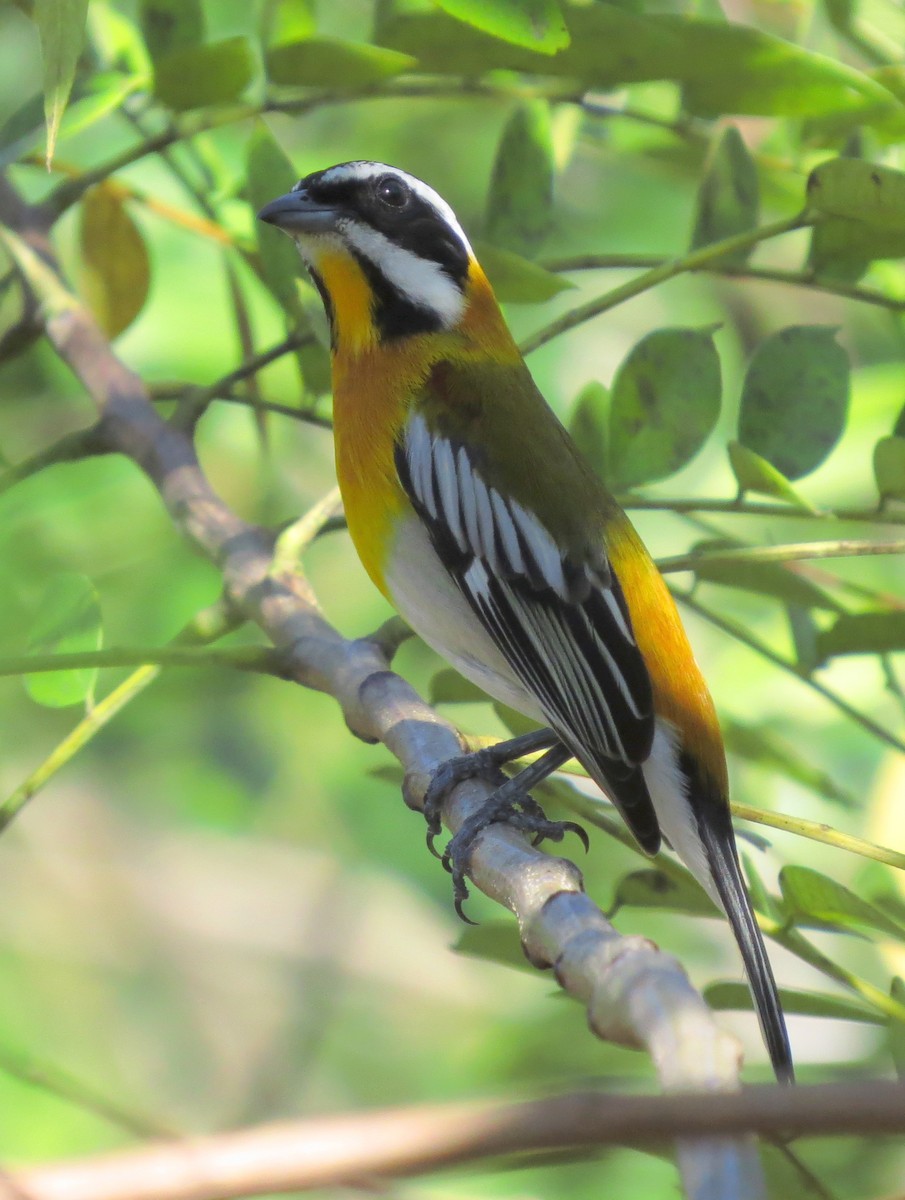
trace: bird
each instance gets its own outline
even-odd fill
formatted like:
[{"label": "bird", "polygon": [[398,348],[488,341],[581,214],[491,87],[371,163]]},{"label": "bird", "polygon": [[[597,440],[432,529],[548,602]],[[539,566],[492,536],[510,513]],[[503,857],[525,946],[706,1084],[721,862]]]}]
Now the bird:
[{"label": "bird", "polygon": [[[314,171],[260,210],[258,218],[290,235],[324,304],[330,328],[337,475],[352,542],[370,579],[420,637],[480,689],[541,725],[539,730],[445,765],[429,788],[424,807],[434,834],[439,831],[439,806],[450,787],[470,773],[487,773],[499,785],[485,807],[460,829],[447,850],[455,874],[463,876],[471,843],[488,822],[507,820],[538,836],[560,837],[570,823],[548,822],[529,788],[573,757],[619,810],[641,850],[653,857],[666,840],[731,923],[774,1072],[782,1083],[795,1079],[789,1039],[772,967],[743,880],[731,821],[726,757],[713,701],[692,650],[672,595],[628,517],[583,457],[535,384],[470,243],[451,206],[429,185],[398,167],[362,159]],[[511,779],[500,769],[530,748],[546,752]]]}]

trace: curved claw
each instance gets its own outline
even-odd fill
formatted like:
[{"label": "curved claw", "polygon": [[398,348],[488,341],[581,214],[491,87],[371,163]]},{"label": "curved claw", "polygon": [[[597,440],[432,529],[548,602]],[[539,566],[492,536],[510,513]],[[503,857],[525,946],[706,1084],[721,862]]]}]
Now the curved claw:
[{"label": "curved claw", "polygon": [[426,844],[429,851],[434,857],[443,860],[445,855],[438,851],[435,845],[435,841],[441,830],[428,827],[426,834]]},{"label": "curved claw", "polygon": [[590,843],[588,833],[582,826],[575,822],[567,821],[563,823],[565,828],[576,835],[582,844],[585,854],[589,853],[590,847]]}]

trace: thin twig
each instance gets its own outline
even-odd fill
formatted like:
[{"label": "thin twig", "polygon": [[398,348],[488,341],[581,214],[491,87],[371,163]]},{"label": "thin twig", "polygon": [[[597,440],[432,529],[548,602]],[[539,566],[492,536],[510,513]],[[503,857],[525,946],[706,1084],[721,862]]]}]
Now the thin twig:
[{"label": "thin twig", "polygon": [[736,549],[704,549],[686,554],[659,559],[657,565],[661,573],[696,571],[700,566],[717,565],[775,564],[817,559],[842,558],[905,553],[905,540],[882,541],[857,539],[839,539],[817,542],[806,542]]},{"label": "thin twig", "polygon": [[129,667],[154,664],[173,667],[225,667],[246,671],[283,676],[286,666],[278,651],[268,646],[244,646],[224,648],[170,645],[157,647],[113,647],[96,651],[0,657],[0,677],[25,675],[92,668]]},{"label": "thin twig", "polygon": [[814,224],[817,219],[805,212],[710,244],[648,270],[602,296],[580,305],[562,315],[525,340],[520,348],[526,356],[564,333],[681,274],[698,270],[719,259],[773,238]]},{"label": "thin twig", "polygon": [[865,508],[845,507],[831,510],[823,509],[809,510],[781,502],[755,502],[739,499],[719,499],[703,497],[673,498],[650,498],[629,494],[621,497],[620,502],[626,509],[680,513],[704,512],[759,517],[787,517],[805,520],[833,520],[897,525],[905,524],[905,506],[897,508]]},{"label": "thin twig", "polygon": [[747,630],[703,605],[688,593],[677,593],[677,598],[687,607],[772,663],[799,679],[802,683],[822,696],[841,712],[880,741],[901,753],[905,754],[905,743],[871,718],[854,707],[795,663],[786,659]]},{"label": "thin twig", "polygon": [[[836,295],[850,300],[886,308],[895,312],[905,312],[905,299],[896,299],[876,290],[847,284],[805,272],[716,261],[697,268],[699,271],[726,277],[773,282]],[[661,256],[638,254],[612,254],[608,255],[585,255],[544,260],[539,264],[553,273],[569,273],[592,270],[611,269],[652,270],[666,265],[670,260]]]}]

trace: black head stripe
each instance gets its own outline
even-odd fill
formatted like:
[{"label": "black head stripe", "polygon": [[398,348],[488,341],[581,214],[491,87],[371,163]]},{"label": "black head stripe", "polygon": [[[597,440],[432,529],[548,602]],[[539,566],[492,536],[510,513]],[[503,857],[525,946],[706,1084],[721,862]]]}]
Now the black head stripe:
[{"label": "black head stripe", "polygon": [[439,331],[443,326],[437,312],[414,303],[399,292],[380,270],[367,256],[355,253],[354,257],[368,282],[373,296],[372,317],[382,342],[414,334]]},{"label": "black head stripe", "polygon": [[308,271],[323,303],[330,329],[331,343],[335,348],[336,340],[336,324],[335,311],[332,299],[319,273],[313,268],[309,266]]},{"label": "black head stripe", "polygon": [[[445,217],[412,183],[418,183],[402,172],[372,163],[360,162],[344,164],[315,173],[298,182],[296,188],[307,192],[312,198],[334,207],[349,217],[369,226],[398,246],[429,262],[435,262],[459,287],[464,284],[469,268],[469,250]],[[405,205],[395,207],[381,202],[376,187],[382,175],[401,181],[408,193]]]}]

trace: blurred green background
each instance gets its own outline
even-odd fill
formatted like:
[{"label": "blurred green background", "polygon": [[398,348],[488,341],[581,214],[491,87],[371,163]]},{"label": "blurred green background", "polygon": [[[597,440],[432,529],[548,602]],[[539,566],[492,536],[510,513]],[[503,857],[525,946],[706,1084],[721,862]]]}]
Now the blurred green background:
[{"label": "blurred green background", "polygon": [[[225,670],[168,668],[41,789],[0,841],[0,1157],[6,1165],[101,1150],[134,1140],[129,1123],[188,1132],[372,1106],[542,1092],[597,1080],[617,1089],[655,1086],[644,1057],[590,1039],[580,1007],[558,995],[551,978],[455,950],[463,930],[452,909],[449,879],[425,849],[422,820],[402,805],[388,752],[351,739],[332,700],[282,682]],[[210,385],[248,355],[236,330],[237,289],[257,352],[277,343],[300,316],[263,285],[245,176],[250,137],[270,135],[300,174],[351,158],[383,159],[425,178],[453,205],[470,235],[488,239],[487,195],[502,135],[526,92],[545,89],[545,76],[498,71],[487,94],[451,75],[429,96],[330,97],[306,111],[230,118],[164,157],[144,156],[115,176],[149,255],[150,289],[138,316],[116,340],[117,353],[153,386]],[[649,498],[736,496],[725,443],[735,436],[745,363],[764,338],[790,324],[833,326],[852,363],[850,414],[838,448],[796,488],[816,507],[870,509],[878,502],[870,456],[877,441],[892,434],[904,402],[901,312],[801,286],[701,274],[681,276],[550,342],[529,359],[540,387],[565,421],[588,382],[608,383],[632,346],[654,328],[716,324],[724,395],[717,428],[690,464],[642,491]],[[51,467],[0,494],[0,655],[21,655],[63,572],[86,576],[98,590],[106,646],[161,646],[220,594],[219,575],[177,535],[148,482],[126,461],[104,458]],[[603,112],[554,103],[549,125],[556,179],[548,232],[535,250],[541,261],[588,253],[681,256],[689,246],[702,174],[724,122],[682,112],[674,83],[640,81],[606,92]],[[727,725],[755,736],[754,754],[730,754],[734,798],[901,848],[902,759],[802,682],[692,613],[690,635]],[[13,147],[12,183],[33,200],[176,121],[209,111],[155,99],[146,80],[126,103],[61,135],[52,177],[42,167],[40,39],[24,5],[0,6],[0,149]],[[197,430],[201,460],[214,487],[243,518],[272,527],[295,518],[334,485],[330,431],[271,413],[263,439],[248,406],[214,402]],[[670,1156],[622,1150],[572,1161],[491,1165],[394,1185],[398,1196],[669,1196],[677,1188]],[[842,149],[900,166],[897,136],[858,116],[813,127],[781,108],[734,119],[758,167],[764,221],[792,215],[802,205],[808,169]],[[11,465],[92,420],[91,402],[44,342],[0,363],[0,452]],[[859,38],[881,54],[900,41],[901,10],[879,0],[858,10],[846,37],[819,4],[702,4],[658,9],[719,22],[724,16],[859,69],[877,68]],[[776,1195],[880,1196],[901,1184],[905,1152],[892,1142],[839,1139],[794,1148],[816,1181],[779,1150],[766,1151]],[[874,1007],[871,1022],[790,1016],[791,1037],[803,1080],[892,1073],[902,1031]],[[680,555],[703,538],[732,537],[755,546],[872,533],[870,526],[801,516],[708,515],[705,529],[672,511],[633,514],[654,555]],[[809,867],[895,911],[905,900],[897,873],[863,857],[747,823],[742,847],[772,891],[784,863]],[[15,677],[0,679],[0,799],[12,795],[82,717],[81,708],[39,705]],[[741,975],[724,922],[626,905],[615,918],[621,932],[646,934],[680,958],[699,987]],[[349,637],[373,631],[390,613],[365,576],[342,531],[313,544],[304,562],[327,617]],[[891,731],[901,734],[903,709],[892,657],[851,655],[802,669]],[[850,611],[900,611],[905,577],[898,556],[816,563],[808,577]],[[886,993],[902,965],[901,937],[841,920],[806,935],[839,965]],[[134,73],[141,5],[91,3],[76,89],[107,72]],[[230,1],[204,4],[207,42],[242,35],[254,46],[255,73],[242,104],[324,97],[321,87],[263,89],[260,22],[281,7]],[[695,597],[795,661],[788,606],[775,596],[701,582]],[[632,276],[612,271],[570,274],[575,287],[542,304],[510,304],[506,312],[519,337]],[[318,36],[370,41],[374,14],[366,0],[281,6]],[[645,861],[598,832],[582,865],[590,893],[606,910],[621,879]],[[326,415],[330,404],[289,355],[257,376],[263,398]],[[79,204],[57,222],[53,239],[71,279],[90,296]],[[771,949],[782,987],[842,996],[844,990],[786,951]],[[811,234],[804,229],[759,249],[757,262],[801,273]],[[770,1078],[752,1014],[728,1011],[720,1017],[744,1041],[750,1081]],[[422,644],[405,644],[396,667],[426,693],[441,664]],[[877,258],[861,283],[896,302],[905,299],[901,262]],[[468,732],[500,735],[505,729],[487,703],[445,707]],[[19,318],[17,289],[7,278],[0,313],[7,327]],[[481,922],[507,919],[479,896],[468,909]],[[101,698],[130,673],[107,669],[95,685]],[[317,307],[303,282],[296,298],[306,321]],[[216,218],[228,244],[191,222]],[[770,739],[787,753],[781,770],[764,749]],[[830,624],[828,613],[808,611],[809,630]],[[799,782],[806,766],[819,786]]]}]

